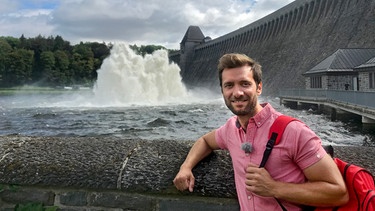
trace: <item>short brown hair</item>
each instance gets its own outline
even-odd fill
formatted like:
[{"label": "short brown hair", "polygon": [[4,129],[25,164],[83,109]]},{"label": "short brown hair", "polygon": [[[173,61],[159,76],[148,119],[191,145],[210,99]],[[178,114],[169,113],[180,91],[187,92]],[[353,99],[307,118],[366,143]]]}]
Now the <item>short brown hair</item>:
[{"label": "short brown hair", "polygon": [[219,73],[219,77],[220,87],[222,87],[222,74],[224,69],[227,68],[235,68],[245,66],[247,65],[251,67],[251,69],[253,72],[253,77],[257,85],[261,83],[262,79],[262,74],[261,65],[251,58],[244,54],[232,53],[230,54],[226,54],[222,56],[219,60],[218,69]]}]

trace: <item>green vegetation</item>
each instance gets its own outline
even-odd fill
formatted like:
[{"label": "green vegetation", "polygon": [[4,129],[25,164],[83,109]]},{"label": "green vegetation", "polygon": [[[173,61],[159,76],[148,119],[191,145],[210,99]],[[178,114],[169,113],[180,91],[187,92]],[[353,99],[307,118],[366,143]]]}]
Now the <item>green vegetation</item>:
[{"label": "green vegetation", "polygon": [[11,185],[0,184],[0,192],[1,192],[7,189],[8,190],[12,191],[16,191],[19,190],[19,186],[18,185],[10,184]]},{"label": "green vegetation", "polygon": [[[109,56],[112,44],[92,42],[81,43],[73,45],[66,41],[60,36],[55,37],[51,36],[46,38],[40,35],[34,38],[26,38],[22,35],[20,38],[8,37],[0,37],[0,88],[7,88],[28,85],[47,87],[82,85],[85,86],[92,86],[97,77],[97,71],[100,67],[104,59]],[[153,45],[141,46],[132,45],[131,48],[137,53],[141,55],[150,54],[154,51],[160,49],[166,49],[162,46],[157,46]]]}]

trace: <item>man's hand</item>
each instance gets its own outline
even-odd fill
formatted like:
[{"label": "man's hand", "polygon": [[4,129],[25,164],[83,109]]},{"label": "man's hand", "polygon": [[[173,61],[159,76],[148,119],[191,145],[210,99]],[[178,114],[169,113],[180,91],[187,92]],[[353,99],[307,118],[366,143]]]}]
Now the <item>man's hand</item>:
[{"label": "man's hand", "polygon": [[247,191],[248,190],[255,194],[266,197],[273,197],[272,191],[274,190],[275,181],[272,178],[266,169],[262,168],[260,168],[256,165],[251,163],[247,166],[246,171],[246,178],[245,182]]},{"label": "man's hand", "polygon": [[178,190],[183,191],[187,189],[189,189],[190,192],[194,192],[193,191],[195,180],[195,178],[191,170],[189,169],[187,169],[181,168],[179,172],[173,181],[174,184]]},{"label": "man's hand", "polygon": [[204,158],[208,155],[214,150],[219,149],[219,148],[215,140],[215,130],[213,130],[198,139],[194,144],[190,150],[183,164],[181,165],[180,170],[173,181],[174,184],[178,190],[183,191],[187,189],[191,192],[193,192],[195,182],[195,178],[191,170]]}]

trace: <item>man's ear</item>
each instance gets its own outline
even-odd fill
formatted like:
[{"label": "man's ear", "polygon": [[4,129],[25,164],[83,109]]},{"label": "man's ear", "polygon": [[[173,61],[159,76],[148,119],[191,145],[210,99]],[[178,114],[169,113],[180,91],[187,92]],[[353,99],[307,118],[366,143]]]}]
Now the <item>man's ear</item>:
[{"label": "man's ear", "polygon": [[261,95],[262,91],[262,82],[260,82],[257,87],[256,93],[257,91],[258,96]]}]

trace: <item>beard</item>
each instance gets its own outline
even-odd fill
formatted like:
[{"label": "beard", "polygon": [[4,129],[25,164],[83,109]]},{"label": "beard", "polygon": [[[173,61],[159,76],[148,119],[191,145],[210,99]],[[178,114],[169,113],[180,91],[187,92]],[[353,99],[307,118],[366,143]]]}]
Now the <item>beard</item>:
[{"label": "beard", "polygon": [[237,101],[235,100],[241,101],[245,99],[243,97],[238,99],[225,99],[225,103],[229,110],[234,114],[238,116],[246,116],[250,115],[251,116],[255,115],[257,103],[257,97],[255,96],[251,97],[249,97],[245,106],[241,108],[235,108],[235,106],[233,106],[232,101]]}]

